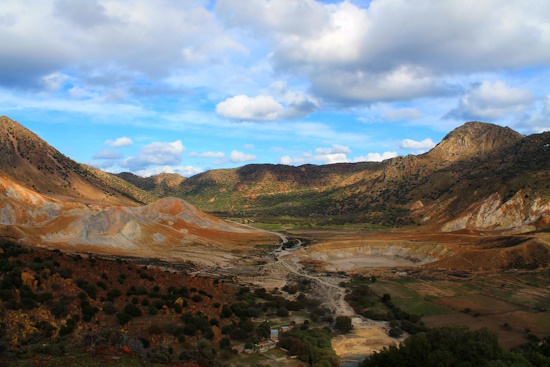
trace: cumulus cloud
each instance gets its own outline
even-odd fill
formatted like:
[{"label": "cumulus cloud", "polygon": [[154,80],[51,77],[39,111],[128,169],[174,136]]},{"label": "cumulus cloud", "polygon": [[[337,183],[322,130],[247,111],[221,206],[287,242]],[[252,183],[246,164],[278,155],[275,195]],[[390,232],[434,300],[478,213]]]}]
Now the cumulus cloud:
[{"label": "cumulus cloud", "polygon": [[[12,26],[0,28],[0,54],[9,56],[0,59],[0,84],[11,86],[25,87],[37,85],[41,77],[70,68],[78,81],[82,81],[90,75],[98,75],[115,65],[120,66],[131,78],[127,85],[133,85],[132,81],[150,78],[157,82],[170,75],[173,70],[182,70],[198,63],[219,62],[226,52],[242,52],[246,50],[226,32],[202,1],[173,2],[168,0],[151,2],[135,0],[125,1],[108,1],[86,0],[77,2],[65,0],[31,3],[9,0],[2,2],[2,13],[15,14]],[[105,86],[113,86],[117,82],[104,80]]]},{"label": "cumulus cloud", "polygon": [[335,144],[330,148],[316,148],[315,151],[314,160],[320,162],[328,164],[337,163],[350,162],[346,155],[352,153],[348,146],[344,146]]},{"label": "cumulus cloud", "polygon": [[308,152],[304,152],[301,156],[297,156],[293,157],[286,155],[281,157],[279,162],[282,164],[287,165],[301,165],[308,164],[312,162],[314,158],[312,154]]},{"label": "cumulus cloud", "polygon": [[188,154],[189,157],[196,158],[211,158],[220,159],[225,158],[225,154],[222,152],[215,152],[209,151],[207,152],[200,153],[194,152],[192,152]]},{"label": "cumulus cloud", "polygon": [[284,1],[250,0],[244,8],[239,0],[219,0],[216,6],[217,13],[232,27],[244,28],[254,34],[271,39],[273,50],[269,57],[277,71],[307,78],[316,94],[327,99],[349,103],[359,103],[386,100],[411,99],[456,91],[445,79],[446,76],[478,71],[495,70],[547,64],[550,60],[550,30],[547,26],[546,14],[550,13],[550,3],[544,2],[507,1],[505,7],[499,0],[490,0],[470,6],[459,0],[436,1],[424,6],[404,0],[373,0],[364,8],[350,1],[328,4],[312,1]]},{"label": "cumulus cloud", "polygon": [[252,149],[254,148],[254,144],[244,144],[244,148],[247,149]]},{"label": "cumulus cloud", "polygon": [[460,100],[458,107],[450,111],[445,117],[450,118],[468,120],[473,120],[477,119],[486,120],[492,120],[502,118],[514,114],[522,113],[532,106],[534,99],[532,92],[526,89],[510,87],[501,81],[494,82],[484,81],[480,84],[470,89]]},{"label": "cumulus cloud", "polygon": [[378,153],[369,153],[365,156],[360,156],[353,159],[354,162],[362,162],[366,161],[375,162],[381,162],[381,161],[397,157],[397,152],[393,151],[394,152],[388,151],[382,154]]},{"label": "cumulus cloud", "polygon": [[204,171],[201,167],[185,166],[173,166],[165,165],[163,166],[158,166],[141,169],[136,171],[135,173],[140,176],[144,177],[148,177],[154,175],[162,173],[177,173],[185,177],[189,177]]},{"label": "cumulus cloud", "polygon": [[421,141],[417,141],[410,139],[405,139],[401,142],[399,146],[401,149],[412,150],[424,151],[433,148],[436,144],[429,138],[427,138]]},{"label": "cumulus cloud", "polygon": [[181,154],[185,148],[180,140],[172,142],[154,142],[143,147],[139,151],[137,157],[129,157],[121,162],[121,166],[130,168],[133,171],[147,168],[156,165],[162,166],[177,165],[181,162]]},{"label": "cumulus cloud", "polygon": [[261,95],[254,97],[249,97],[245,95],[238,95],[229,98],[217,104],[216,111],[220,116],[230,119],[249,121],[264,121],[285,120],[297,118],[306,116],[314,111],[316,107],[315,103],[309,99],[292,100],[285,106],[277,101],[272,96],[266,95]]},{"label": "cumulus cloud", "polygon": [[235,150],[234,149],[231,153],[229,158],[231,162],[236,163],[241,163],[254,161],[258,158],[254,155],[250,154],[248,154]]},{"label": "cumulus cloud", "polygon": [[130,138],[125,137],[121,137],[114,140],[108,140],[104,143],[107,145],[113,147],[125,147],[130,146],[134,143],[133,142]]},{"label": "cumulus cloud", "polygon": [[104,149],[97,153],[91,158],[96,159],[113,160],[117,160],[123,158],[123,154],[114,150],[110,149]]}]

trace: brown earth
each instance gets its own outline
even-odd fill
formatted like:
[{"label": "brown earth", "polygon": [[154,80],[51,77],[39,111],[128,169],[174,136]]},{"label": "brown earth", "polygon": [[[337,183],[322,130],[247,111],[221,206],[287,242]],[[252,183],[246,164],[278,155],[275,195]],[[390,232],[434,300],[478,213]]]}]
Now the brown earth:
[{"label": "brown earth", "polygon": [[0,177],[0,235],[14,238],[26,244],[72,251],[80,251],[114,255],[158,258],[207,264],[212,266],[226,263],[233,258],[232,252],[248,250],[259,244],[274,243],[279,239],[276,235],[223,221],[201,212],[193,206],[180,199],[165,198],[143,207],[112,206],[88,203],[73,199],[44,195],[19,185],[6,178]]}]

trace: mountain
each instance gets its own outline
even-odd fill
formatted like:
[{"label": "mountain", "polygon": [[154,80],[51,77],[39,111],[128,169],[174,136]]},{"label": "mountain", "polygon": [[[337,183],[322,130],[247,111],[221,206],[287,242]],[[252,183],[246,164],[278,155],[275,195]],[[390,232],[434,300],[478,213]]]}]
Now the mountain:
[{"label": "mountain", "polygon": [[140,189],[117,177],[109,175],[95,168],[77,163],[64,155],[26,128],[5,116],[0,116],[0,174],[38,193],[96,202],[109,203],[119,205],[134,205],[153,202],[157,198],[150,193]]},{"label": "mountain", "polygon": [[[89,166],[77,163],[66,157],[28,130],[9,118],[0,117],[0,237],[7,237],[28,245],[72,251],[80,251],[121,256],[137,256],[169,259],[214,265],[228,262],[233,258],[231,250],[239,251],[252,248],[257,244],[275,243],[279,237],[269,233],[226,222],[204,213],[183,200],[175,198],[158,199],[155,195],[140,189],[120,178]],[[169,183],[179,178],[165,175],[164,180]]]},{"label": "mountain", "polygon": [[432,150],[422,155],[399,157],[381,162],[346,163],[318,166],[312,165],[294,166],[255,164],[233,169],[211,170],[184,180],[172,192],[208,212],[221,216],[254,217],[264,220],[271,218],[302,217],[315,224],[332,223],[363,222],[390,225],[422,224],[447,231],[464,229],[524,231],[547,227],[550,223],[550,179],[550,133],[524,136],[509,128],[480,122],[468,122],[452,131]]},{"label": "mountain", "polygon": [[176,173],[163,173],[147,177],[142,177],[129,172],[123,172],[113,175],[126,181],[143,190],[151,192],[160,197],[172,196],[176,196],[180,185],[186,178]]},{"label": "mountain", "polygon": [[470,158],[477,156],[482,156],[496,149],[516,143],[525,136],[507,127],[501,127],[497,125],[474,121],[476,122],[468,122],[447,134],[439,144],[430,151],[428,155],[430,159],[448,161],[453,161]]}]

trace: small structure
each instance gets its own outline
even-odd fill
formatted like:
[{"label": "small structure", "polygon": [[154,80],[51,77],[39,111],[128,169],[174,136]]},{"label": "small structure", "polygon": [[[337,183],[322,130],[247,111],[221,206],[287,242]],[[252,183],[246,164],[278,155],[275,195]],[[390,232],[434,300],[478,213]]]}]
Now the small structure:
[{"label": "small structure", "polygon": [[275,328],[272,328],[270,332],[270,339],[275,342],[278,342],[279,338],[279,330]]}]

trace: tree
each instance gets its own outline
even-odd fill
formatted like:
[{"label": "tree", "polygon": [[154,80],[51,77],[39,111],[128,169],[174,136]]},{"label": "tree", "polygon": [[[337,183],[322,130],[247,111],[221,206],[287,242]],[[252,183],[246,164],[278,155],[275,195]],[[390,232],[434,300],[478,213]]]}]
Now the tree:
[{"label": "tree", "polygon": [[350,317],[346,316],[338,316],[336,319],[334,327],[338,330],[344,333],[346,333],[352,330],[353,328],[352,321]]}]

